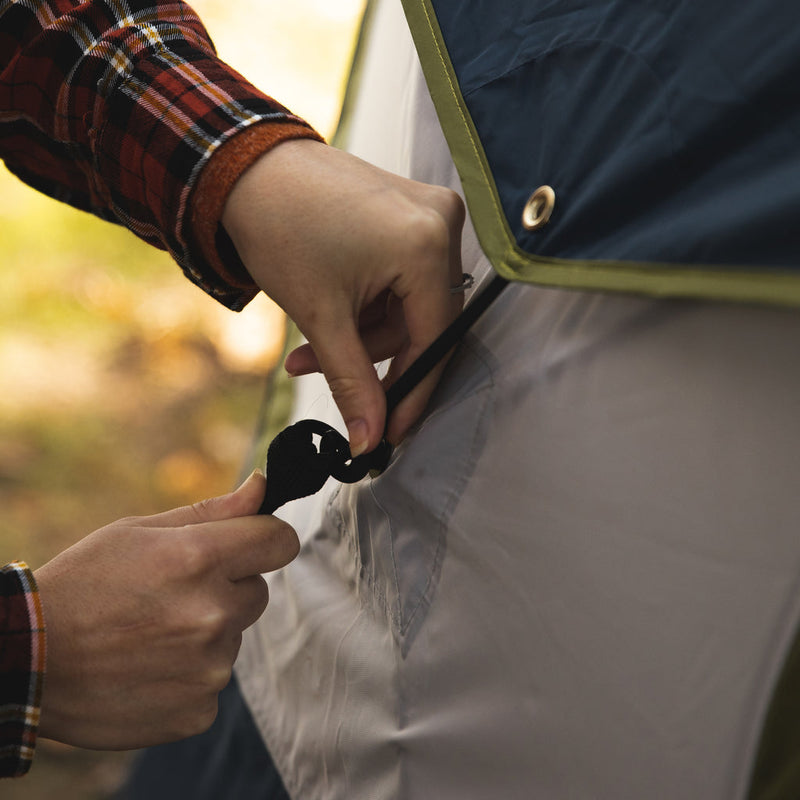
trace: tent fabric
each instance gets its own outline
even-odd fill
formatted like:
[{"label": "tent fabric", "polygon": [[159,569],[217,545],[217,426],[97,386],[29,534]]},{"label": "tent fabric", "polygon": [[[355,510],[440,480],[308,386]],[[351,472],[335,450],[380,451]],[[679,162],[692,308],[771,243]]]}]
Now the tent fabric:
[{"label": "tent fabric", "polygon": [[[574,291],[517,284],[509,286],[459,347],[425,415],[380,476],[349,487],[330,482],[319,495],[292,503],[280,511],[299,531],[303,547],[295,562],[270,579],[271,606],[246,634],[236,671],[243,696],[292,798],[363,800],[584,798],[733,800],[748,797],[758,759],[781,777],[789,757],[763,748],[763,722],[774,715],[775,687],[796,685],[786,671],[800,621],[800,508],[795,500],[800,388],[796,349],[800,318],[788,309]],[[379,2],[349,126],[349,148],[379,166],[425,181],[462,189],[398,4]],[[341,424],[323,380],[299,380],[294,414]],[[484,286],[493,269],[468,223],[462,253],[464,267]],[[798,786],[790,782],[771,797],[797,798]]]},{"label": "tent fabric", "polygon": [[[634,4],[623,0],[511,1],[496,5],[483,0],[404,0],[425,72],[457,163],[481,242],[496,268],[503,276],[545,284],[683,296],[798,304],[799,211],[800,49],[791,5],[781,0],[755,5],[665,0]],[[544,183],[554,187],[558,199],[553,221],[543,232],[529,233],[521,225],[521,212],[532,191]]]}]

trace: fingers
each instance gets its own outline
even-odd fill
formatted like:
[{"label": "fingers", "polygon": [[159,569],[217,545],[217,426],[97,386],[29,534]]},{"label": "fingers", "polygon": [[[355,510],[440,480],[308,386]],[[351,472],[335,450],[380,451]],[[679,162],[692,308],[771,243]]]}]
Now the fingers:
[{"label": "fingers", "polygon": [[[422,295],[420,302],[416,296],[407,296],[403,304],[409,308],[410,324],[416,341],[412,341],[402,307],[397,297],[390,298],[389,310],[382,324],[359,330],[362,343],[372,364],[393,359],[386,377],[382,382],[384,389],[392,385],[428,347],[459,313],[463,304],[463,293],[452,294],[448,289],[438,299]],[[447,360],[446,356],[392,413],[387,432],[389,440],[395,443],[401,440],[409,428],[422,413]],[[322,371],[319,360],[310,344],[303,344],[287,355],[285,366],[290,375],[294,377]],[[399,310],[392,311],[393,304]]]},{"label": "fingers", "polygon": [[[394,357],[408,345],[408,337],[402,305],[398,297],[391,292],[386,292],[359,316],[359,335],[371,363],[375,364]],[[289,374],[294,377],[322,371],[311,344],[304,344],[294,349],[287,355],[284,366]]]},{"label": "fingers", "polygon": [[[463,306],[463,294],[450,292],[452,286],[460,284],[462,276],[461,236],[465,215],[464,204],[456,193],[436,187],[424,187],[424,207],[415,209],[412,222],[401,237],[404,246],[396,250],[395,278],[389,284],[390,293],[382,306],[382,318],[376,322],[373,303],[362,309],[358,333],[359,354],[366,352],[370,364],[388,358],[394,358],[384,385],[391,385],[457,317]],[[393,413],[386,432],[390,441],[397,443],[422,413],[446,362],[446,357],[404,400]],[[330,371],[319,351],[319,344],[314,350],[296,351],[288,366],[311,371],[316,365],[331,379]],[[354,408],[372,408],[366,394],[359,398],[357,384],[348,398]],[[375,448],[380,437],[375,438],[370,430],[369,449]],[[334,398],[342,410],[342,404],[334,392]]]},{"label": "fingers", "polygon": [[203,500],[191,505],[169,510],[158,514],[136,518],[137,524],[143,527],[177,527],[256,514],[263,499],[267,481],[261,472],[255,470],[235,491],[228,494]]},{"label": "fingers", "polygon": [[296,533],[290,525],[272,516],[257,514],[265,490],[265,477],[256,470],[235,492],[151,516],[120,520],[117,525],[129,524],[139,528],[150,529],[165,550],[160,557],[167,558],[174,568],[200,575],[220,568],[227,579],[234,581],[279,569],[291,562],[299,551],[299,541]]},{"label": "fingers", "polygon": [[311,329],[307,336],[314,344],[314,352],[320,367],[326,378],[332,395],[347,428],[351,454],[356,456],[377,446],[383,434],[385,411],[385,396],[375,369],[360,337],[354,321],[350,318],[341,320],[339,325],[330,324],[321,329],[318,337]]},{"label": "fingers", "polygon": [[284,362],[284,368],[290,376],[295,377],[320,372],[320,366],[312,347],[308,344],[303,344],[288,353]]},{"label": "fingers", "polygon": [[187,527],[184,532],[193,542],[199,553],[190,557],[198,557],[198,572],[204,569],[218,569],[231,581],[238,581],[245,578],[274,571],[287,565],[297,556],[300,546],[297,534],[291,526],[275,517],[260,515],[229,520],[218,520]]},{"label": "fingers", "polygon": [[245,578],[235,583],[235,588],[239,596],[238,605],[240,611],[237,628],[242,631],[249,627],[259,619],[266,609],[269,601],[269,592],[267,583],[262,576],[258,575]]},{"label": "fingers", "polygon": [[150,516],[120,520],[118,525],[130,524],[166,536],[158,540],[165,551],[161,557],[168,559],[173,568],[201,574],[221,569],[227,579],[234,581],[280,569],[292,561],[299,551],[299,540],[293,528],[275,517],[257,514],[265,489],[265,477],[258,471],[254,471],[240,487],[232,493]]}]

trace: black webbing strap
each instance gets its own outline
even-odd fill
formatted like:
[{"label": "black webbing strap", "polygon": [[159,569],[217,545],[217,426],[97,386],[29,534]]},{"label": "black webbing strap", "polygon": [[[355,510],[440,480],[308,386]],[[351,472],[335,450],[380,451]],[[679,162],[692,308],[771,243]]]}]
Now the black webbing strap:
[{"label": "black webbing strap", "polygon": [[[286,502],[316,493],[331,476],[343,483],[356,483],[369,473],[378,474],[384,470],[391,456],[392,448],[385,438],[375,450],[355,458],[351,457],[348,443],[345,437],[328,424],[317,420],[303,420],[286,428],[275,437],[268,448],[266,469],[267,491],[258,513],[271,514]],[[463,337],[468,330],[496,298],[509,281],[496,274],[490,283],[388,389],[386,395],[386,421],[397,406]]]}]

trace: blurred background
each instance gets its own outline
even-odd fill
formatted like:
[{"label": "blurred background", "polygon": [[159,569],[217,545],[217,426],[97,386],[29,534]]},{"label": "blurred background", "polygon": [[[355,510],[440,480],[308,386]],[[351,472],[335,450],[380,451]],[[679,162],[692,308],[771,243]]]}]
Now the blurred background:
[{"label": "blurred background", "polygon": [[[281,312],[262,295],[239,314],[229,312],[187,281],[168,256],[142,243],[127,231],[37,194],[0,167],[0,553],[0,564],[19,558],[36,568],[93,530],[125,515],[149,514],[230,490],[247,460],[268,374],[283,350],[284,321]],[[364,0],[195,0],[190,3],[203,19],[222,58],[329,137],[335,127]],[[124,777],[131,755],[80,750],[41,740],[31,773],[22,780],[1,782],[0,797],[9,800],[98,800],[110,797]]]}]

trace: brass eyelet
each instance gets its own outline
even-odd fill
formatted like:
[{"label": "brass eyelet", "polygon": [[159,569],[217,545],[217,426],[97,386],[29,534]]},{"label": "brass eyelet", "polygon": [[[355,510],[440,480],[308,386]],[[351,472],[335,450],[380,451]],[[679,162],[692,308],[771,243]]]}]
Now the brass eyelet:
[{"label": "brass eyelet", "polygon": [[529,231],[534,231],[539,229],[548,223],[552,214],[555,203],[555,192],[549,185],[543,185],[536,189],[526,202],[522,212],[522,223],[524,228]]}]

